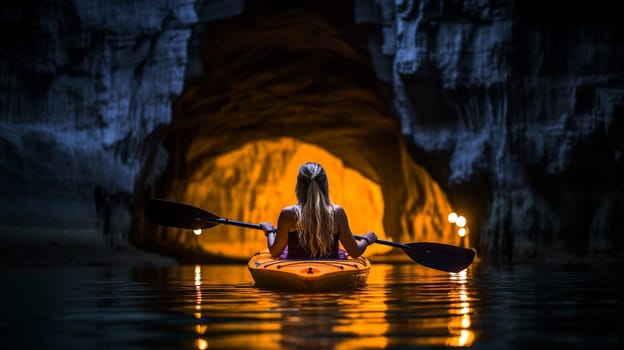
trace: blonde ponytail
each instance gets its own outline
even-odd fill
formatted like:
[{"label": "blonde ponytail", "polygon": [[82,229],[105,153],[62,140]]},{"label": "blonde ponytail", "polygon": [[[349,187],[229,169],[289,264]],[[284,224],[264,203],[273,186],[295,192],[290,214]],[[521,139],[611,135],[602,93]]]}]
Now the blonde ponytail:
[{"label": "blonde ponytail", "polygon": [[301,166],[299,170],[296,192],[299,201],[295,207],[298,221],[297,226],[299,234],[299,240],[300,246],[308,248],[312,257],[321,258],[330,256],[335,239],[334,208],[328,194],[328,188],[327,177],[324,170],[319,164],[308,162]]}]

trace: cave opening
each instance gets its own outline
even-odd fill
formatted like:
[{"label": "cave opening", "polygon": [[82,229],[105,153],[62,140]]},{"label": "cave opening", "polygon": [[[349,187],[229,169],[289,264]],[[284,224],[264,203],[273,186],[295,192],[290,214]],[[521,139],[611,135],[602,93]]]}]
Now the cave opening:
[{"label": "cave opening", "polygon": [[[446,195],[422,167],[414,163],[403,140],[398,119],[392,108],[391,88],[377,78],[367,49],[366,28],[353,23],[353,2],[327,3],[315,2],[249,1],[241,15],[208,23],[198,31],[202,62],[202,73],[189,79],[174,108],[173,118],[165,143],[170,157],[168,167],[154,195],[192,204],[229,219],[251,222],[276,221],[280,209],[295,202],[294,188],[298,167],[307,160],[321,163],[327,170],[332,200],[346,209],[353,232],[357,234],[374,231],[382,238],[402,242],[435,241],[461,245],[468,239],[459,237],[455,226],[446,220],[452,210]],[[246,229],[220,225],[199,236],[185,230],[159,227],[138,230],[134,238],[139,245],[163,252],[182,260],[244,259],[266,246],[264,236]],[[369,255],[389,253],[387,246],[372,246]]]}]

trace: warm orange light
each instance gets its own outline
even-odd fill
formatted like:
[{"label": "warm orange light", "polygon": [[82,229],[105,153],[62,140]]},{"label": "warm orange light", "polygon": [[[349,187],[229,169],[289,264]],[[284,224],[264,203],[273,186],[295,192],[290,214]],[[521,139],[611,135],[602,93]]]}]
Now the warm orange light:
[{"label": "warm orange light", "polygon": [[198,349],[203,350],[207,349],[208,347],[208,342],[204,339],[200,338],[198,339],[197,339],[195,343]]},{"label": "warm orange light", "polygon": [[[242,321],[237,323],[227,322],[227,325],[244,331],[230,337],[213,337],[211,331],[222,329],[217,325],[213,328],[210,322],[206,322],[203,314],[211,313],[215,304],[210,302],[207,306],[202,304],[202,287],[216,290],[217,286],[245,284],[251,286],[252,280],[247,269],[243,269],[238,265],[219,265],[216,272],[212,269],[202,269],[200,265],[184,265],[171,268],[176,278],[169,279],[170,286],[175,287],[179,290],[194,290],[194,293],[174,293],[175,302],[168,304],[173,312],[187,315],[194,320],[188,329],[196,338],[191,339],[194,348],[200,349],[234,347],[249,348],[250,343],[264,348],[264,344],[281,344],[282,338],[280,319],[280,314],[275,311],[284,306],[282,299],[260,297],[256,303],[242,303],[238,305],[232,305],[232,310],[243,315],[251,315],[261,321],[248,323]],[[201,279],[202,286],[195,285],[197,272],[202,272]],[[222,307],[230,307],[224,304],[217,309],[223,311]],[[276,322],[266,322],[272,319]]]},{"label": "warm orange light", "polygon": [[463,227],[458,230],[458,234],[460,237],[464,237],[467,233],[467,232],[466,228]]},{"label": "warm orange light", "polygon": [[470,306],[470,304],[466,302],[462,302],[461,305],[462,308],[459,311],[459,312],[461,315],[465,315],[469,313],[471,311]]},{"label": "warm orange light", "polygon": [[470,328],[472,324],[471,315],[472,308],[466,285],[468,278],[467,271],[465,270],[455,274],[450,274],[450,280],[458,283],[458,288],[450,294],[453,296],[453,308],[449,309],[450,315],[455,315],[458,317],[453,317],[451,321],[448,325],[450,336],[446,341],[446,346],[453,347],[464,347],[472,345],[475,338],[475,334]]},{"label": "warm orange light", "polygon": [[449,223],[455,223],[457,219],[458,215],[454,212],[450,212],[452,213],[448,214],[448,219]]},{"label": "warm orange light", "polygon": [[459,227],[463,227],[465,226],[467,222],[465,217],[463,216],[458,216],[455,223]]},{"label": "warm orange light", "polygon": [[471,324],[470,316],[466,314],[462,318],[461,324],[463,328],[469,328]]},{"label": "warm orange light", "polygon": [[[460,240],[454,227],[441,224],[440,219],[452,211],[445,194],[423,169],[415,164],[406,154],[397,166],[403,173],[401,186],[406,208],[405,212],[388,214],[385,200],[393,197],[383,193],[377,175],[373,168],[366,164],[365,157],[354,156],[346,161],[322,147],[295,139],[286,137],[258,140],[244,144],[228,153],[206,159],[185,184],[183,193],[176,197],[185,202],[192,203],[220,216],[234,220],[253,223],[269,221],[275,225],[279,214],[283,207],[296,203],[295,188],[298,168],[308,160],[322,164],[328,174],[330,200],[346,209],[352,232],[362,234],[372,230],[380,239],[388,239],[385,232],[388,224],[394,235],[392,240],[407,242],[432,240],[459,245]],[[248,258],[266,246],[266,238],[246,228],[227,225],[220,225],[210,229],[209,233],[191,241],[184,234],[176,238],[181,246],[199,247],[208,254],[240,258]],[[366,250],[368,257],[391,252],[393,248],[375,243]],[[365,162],[360,170],[353,167],[360,159]],[[392,216],[393,220],[386,220],[388,215]]]},{"label": "warm orange light", "polygon": [[201,317],[201,307],[203,299],[202,297],[201,284],[201,269],[200,265],[195,265],[194,269],[195,281],[196,299],[196,303],[195,308],[197,311],[195,314],[196,318],[200,319]]},{"label": "warm orange light", "polygon": [[197,324],[195,328],[197,333],[200,334],[205,334],[207,330],[207,325],[201,324]]},{"label": "warm orange light", "polygon": [[459,337],[457,345],[461,347],[468,346],[472,344],[474,337],[474,335],[472,331],[466,330],[462,330]]},{"label": "warm orange light", "polygon": [[462,270],[462,271],[455,273],[451,273],[449,274],[449,278],[454,281],[460,281],[461,283],[465,283],[467,280],[467,272],[466,270]]},{"label": "warm orange light", "polygon": [[[202,207],[218,215],[235,220],[253,223],[269,221],[276,225],[277,218],[282,208],[296,203],[295,188],[298,169],[304,162],[313,161],[322,164],[328,175],[330,199],[345,208],[352,231],[359,235],[373,230],[380,238],[385,238],[383,222],[384,210],[383,194],[379,185],[348,166],[339,158],[322,148],[289,138],[275,139],[252,142],[206,163],[206,176],[199,177],[187,187],[184,201],[202,206],[201,202],[210,203]],[[203,235],[198,242],[204,250],[214,254],[247,258],[266,246],[266,238],[247,228],[224,225],[212,228],[209,235]],[[367,249],[367,256],[391,251],[391,247],[376,244]]]},{"label": "warm orange light", "polygon": [[[340,342],[334,346],[334,349],[339,350],[361,349],[366,348],[383,349],[388,347],[388,339],[387,334],[390,328],[386,319],[388,310],[387,297],[384,293],[376,292],[371,292],[371,294],[364,294],[356,293],[350,297],[341,299],[338,308],[342,313],[342,318],[344,321],[338,323],[332,327],[332,333],[337,334],[352,334],[357,336]],[[391,271],[392,267],[389,265],[376,265],[369,276],[368,283],[371,285],[379,285],[385,283],[387,274]]]}]

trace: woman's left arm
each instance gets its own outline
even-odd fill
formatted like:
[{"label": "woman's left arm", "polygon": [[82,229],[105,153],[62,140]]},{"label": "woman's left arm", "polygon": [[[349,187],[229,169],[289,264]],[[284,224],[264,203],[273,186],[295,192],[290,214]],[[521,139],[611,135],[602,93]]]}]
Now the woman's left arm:
[{"label": "woman's left arm", "polygon": [[272,230],[264,230],[267,237],[267,246],[270,252],[272,257],[276,258],[280,256],[286,247],[288,242],[288,227],[290,227],[288,220],[288,213],[284,208],[280,213],[278,220],[278,225],[277,229],[273,228]]}]

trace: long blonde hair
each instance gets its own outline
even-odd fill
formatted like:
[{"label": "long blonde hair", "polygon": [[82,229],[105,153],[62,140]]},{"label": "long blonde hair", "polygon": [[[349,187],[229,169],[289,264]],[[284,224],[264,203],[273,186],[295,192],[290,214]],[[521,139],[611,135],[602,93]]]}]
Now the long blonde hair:
[{"label": "long blonde hair", "polygon": [[295,191],[298,201],[295,210],[297,217],[297,228],[299,233],[298,237],[300,245],[309,249],[312,257],[316,258],[329,256],[335,241],[334,209],[333,204],[329,197],[327,176],[323,168],[319,163],[307,162],[302,165],[299,169]]}]

